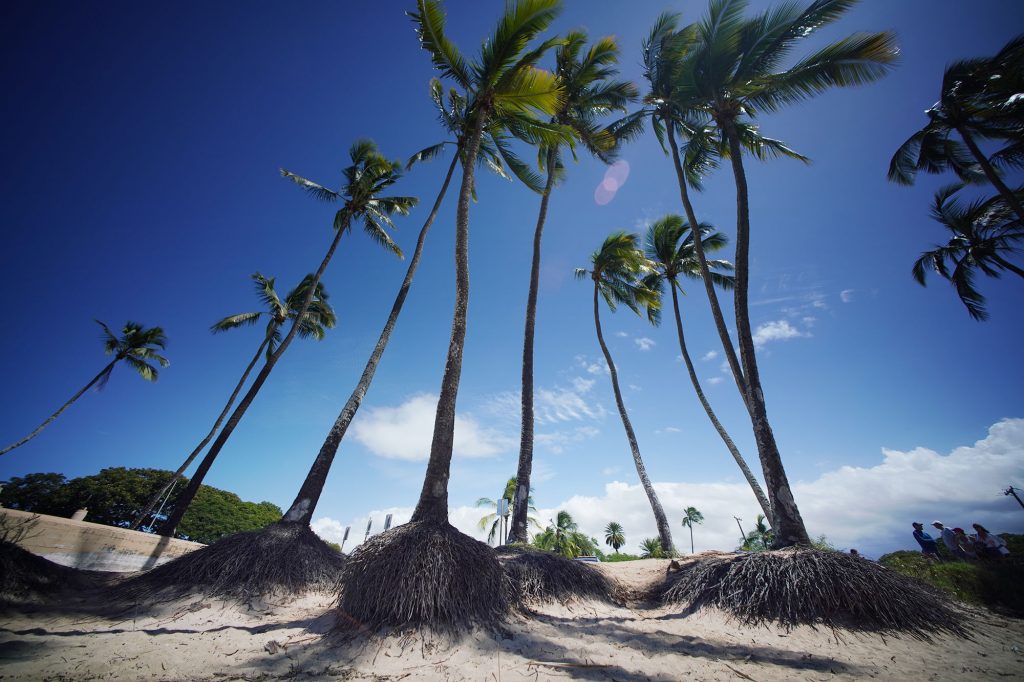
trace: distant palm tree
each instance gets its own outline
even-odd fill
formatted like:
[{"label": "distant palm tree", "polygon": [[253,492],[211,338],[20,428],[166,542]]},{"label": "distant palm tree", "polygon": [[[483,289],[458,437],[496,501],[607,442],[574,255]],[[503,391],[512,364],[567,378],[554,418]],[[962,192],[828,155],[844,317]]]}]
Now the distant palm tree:
[{"label": "distant palm tree", "polygon": [[130,321],[125,324],[119,337],[114,335],[107,325],[97,320],[103,331],[104,349],[106,354],[115,356],[99,373],[49,417],[29,434],[16,442],[0,450],[0,456],[24,444],[35,437],[87,391],[95,385],[99,390],[104,387],[117,363],[123,361],[135,370],[143,379],[153,382],[158,379],[158,371],[153,362],[163,367],[169,366],[169,361],[155,351],[165,349],[167,338],[161,327],[145,328],[139,323]]},{"label": "distant palm tree", "polygon": [[559,511],[555,518],[545,530],[537,534],[534,539],[534,545],[541,549],[547,550],[571,558],[593,550],[592,544],[589,538],[578,530],[578,526],[567,511]]},{"label": "distant palm tree", "polygon": [[299,330],[301,320],[312,301],[321,279],[336,250],[342,236],[351,230],[353,222],[361,220],[365,234],[373,241],[387,250],[401,257],[401,251],[388,234],[387,228],[393,228],[392,215],[406,215],[417,202],[416,197],[400,196],[384,196],[383,193],[400,179],[402,166],[399,162],[389,160],[381,154],[373,141],[364,139],[355,142],[348,152],[352,163],[343,170],[344,184],[337,190],[332,190],[282,169],[282,175],[296,183],[314,197],[325,202],[343,204],[335,213],[333,224],[335,235],[317,271],[311,280],[307,294],[291,327],[274,352],[269,357],[216,439],[186,488],[178,498],[174,510],[159,532],[163,536],[172,536],[188,505],[195,496],[204,477],[272,370]]},{"label": "distant palm tree", "polygon": [[[513,513],[515,495],[517,486],[517,480],[514,476],[509,478],[501,496],[496,500],[484,497],[478,498],[476,507],[487,507],[495,509],[479,519],[478,526],[482,530],[490,526],[487,542],[492,544],[499,534],[503,517],[498,514],[498,500],[505,500],[508,504],[509,514]],[[532,496],[527,496],[526,503],[528,511],[537,512]],[[528,523],[540,528],[539,521],[533,516],[528,516]],[[499,544],[516,541],[510,536],[506,538],[500,538]]]},{"label": "distant palm tree", "polygon": [[774,540],[774,533],[768,524],[764,515],[758,513],[754,529],[748,533],[741,548],[748,551],[767,550]]},{"label": "distant palm tree", "polygon": [[665,558],[665,555],[662,550],[662,545],[658,538],[645,538],[640,545],[641,553],[641,558]]},{"label": "distant palm tree", "polygon": [[[654,266],[654,274],[647,279],[648,286],[656,287],[662,294],[666,282],[671,292],[680,350],[695,392],[708,417],[741,470],[763,511],[770,515],[770,504],[759,483],[731,438],[718,419],[702,389],[686,345],[678,301],[678,291],[683,291],[679,276],[694,279],[701,279],[700,263],[696,256],[691,226],[680,216],[670,214],[652,223],[648,231],[645,246],[645,254]],[[708,260],[709,275],[714,283],[724,289],[732,288],[733,284],[732,276],[723,271],[733,270],[730,262],[722,260]],[[725,248],[728,238],[707,224],[702,224],[700,229],[705,252],[712,252]]]},{"label": "distant palm tree", "polygon": [[429,460],[421,494],[411,521],[428,521],[438,524],[448,523],[448,485],[454,441],[455,411],[466,331],[469,290],[469,203],[474,190],[475,167],[483,137],[494,117],[517,119],[520,132],[542,139],[546,134],[550,141],[560,138],[531,114],[553,115],[564,95],[553,74],[536,68],[535,63],[558,41],[547,41],[533,50],[527,50],[527,45],[555,19],[561,7],[559,0],[522,0],[507,5],[495,31],[484,43],[477,60],[467,61],[445,33],[445,18],[440,3],[430,0],[418,0],[416,12],[411,13],[421,44],[442,76],[453,80],[465,94],[466,108],[471,125],[465,136],[465,156],[462,162],[463,173],[456,213],[456,289],[449,348],[437,406]]},{"label": "distant palm tree", "polygon": [[[211,332],[218,333],[245,326],[253,326],[265,318],[267,322],[262,340],[210,430],[168,480],[150,499],[147,504],[131,524],[130,529],[137,529],[152,513],[216,433],[244,385],[249,375],[261,356],[266,354],[268,362],[281,340],[280,327],[289,320],[295,320],[299,310],[306,297],[313,275],[309,274],[282,301],[275,289],[275,278],[267,278],[258,272],[251,276],[259,299],[266,309],[262,311],[245,312],[226,317],[211,326]],[[336,315],[327,300],[327,292],[318,284],[318,290],[299,323],[298,332],[299,338],[314,338],[320,341],[325,335],[325,330],[336,325]]]},{"label": "distant palm tree", "polygon": [[702,524],[704,520],[703,514],[694,507],[692,506],[686,508],[682,522],[683,527],[689,528],[691,539],[691,554],[694,554],[693,529],[694,524]]},{"label": "distant palm tree", "polygon": [[[1024,102],[1020,98],[1024,68],[1024,35],[1017,35],[992,57],[957,61],[948,66],[943,75],[939,101],[926,111],[929,122],[902,144],[891,160],[888,179],[899,184],[911,185],[919,169],[934,174],[950,169],[964,182],[974,183],[987,181],[995,187],[1008,207],[1024,221],[1024,207],[1018,194],[1009,188],[1000,176],[999,168],[1018,168],[1024,165]],[[988,157],[979,146],[980,140],[991,140],[1007,144]]]},{"label": "distant palm tree", "polygon": [[610,522],[605,529],[605,543],[613,548],[616,553],[618,553],[619,548],[623,546],[626,542],[623,528],[618,522]]},{"label": "distant palm tree", "polygon": [[936,193],[930,215],[952,234],[947,243],[923,253],[913,266],[913,277],[924,287],[928,268],[951,282],[971,316],[977,320],[985,320],[989,316],[984,306],[984,297],[974,286],[974,276],[977,270],[990,277],[998,277],[1005,270],[1024,278],[1024,270],[1004,258],[1019,251],[1024,241],[1024,225],[1006,205],[1000,196],[973,202],[965,206],[959,203],[955,195],[962,185],[950,185]]},{"label": "distant palm tree", "polygon": [[[618,46],[612,37],[601,38],[586,51],[587,34],[580,31],[571,31],[555,52],[555,75],[564,92],[564,97],[552,118],[552,123],[564,126],[591,154],[608,163],[617,142],[615,135],[599,123],[599,118],[615,111],[626,112],[626,104],[639,96],[636,88],[631,82],[614,80],[617,74]],[[541,243],[550,197],[557,179],[564,175],[562,144],[540,145],[539,156],[548,176],[543,191],[533,241],[533,251],[525,321],[521,389],[521,441],[517,475],[520,490],[518,494],[524,499],[529,493],[532,468],[534,439],[534,341],[541,258]],[[513,541],[525,542],[528,538],[525,507],[519,504],[519,509],[513,514],[511,534]]]},{"label": "distant palm tree", "polygon": [[621,395],[616,367],[603,337],[600,320],[600,301],[602,297],[613,312],[620,303],[639,314],[641,306],[647,309],[649,319],[656,320],[659,314],[660,300],[657,292],[645,286],[641,279],[647,272],[648,263],[637,247],[637,236],[617,231],[607,237],[599,250],[591,255],[591,270],[580,268],[575,272],[577,279],[590,278],[594,283],[593,306],[596,335],[608,367],[617,406],[626,434],[639,478],[646,493],[656,521],[664,555],[669,557],[674,553],[669,523],[644,466],[638,444]]}]

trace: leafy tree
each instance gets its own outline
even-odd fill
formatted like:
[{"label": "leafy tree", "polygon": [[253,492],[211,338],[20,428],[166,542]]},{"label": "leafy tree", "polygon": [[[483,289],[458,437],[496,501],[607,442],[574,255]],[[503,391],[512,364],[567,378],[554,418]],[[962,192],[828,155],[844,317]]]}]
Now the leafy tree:
[{"label": "leafy tree", "polygon": [[[702,389],[686,345],[678,299],[678,292],[683,291],[679,276],[695,279],[701,279],[700,263],[696,256],[691,226],[680,216],[669,214],[651,224],[645,241],[645,254],[652,264],[655,272],[647,280],[648,286],[657,288],[662,297],[666,282],[671,292],[679,347],[691,381],[697,396],[707,415],[746,479],[765,514],[770,515],[770,504],[759,483],[728,433],[718,419]],[[722,260],[708,260],[709,276],[715,284],[724,289],[732,288],[734,279],[727,273],[733,269],[730,262]],[[705,252],[718,251],[726,246],[728,238],[705,223],[700,225],[701,237]]]},{"label": "leafy tree", "polygon": [[585,555],[596,555],[597,549],[595,541],[579,531],[577,525],[568,512],[564,511],[559,511],[548,527],[534,537],[533,543],[537,548],[553,552],[569,558]]},{"label": "leafy tree", "polygon": [[925,252],[915,262],[912,272],[916,281],[924,287],[929,268],[952,283],[972,318],[979,320],[988,319],[984,296],[974,287],[974,276],[979,271],[986,276],[998,278],[1005,270],[1024,278],[1024,270],[1005,259],[1019,250],[1020,243],[1024,243],[1024,224],[1016,218],[999,196],[962,205],[955,196],[962,185],[950,185],[936,193],[930,215],[950,232],[951,236],[947,243]]},{"label": "leafy tree", "polygon": [[647,538],[642,541],[640,547],[641,551],[640,558],[646,559],[653,558],[665,558],[665,555],[663,551],[662,544],[658,538]]},{"label": "leafy tree", "polygon": [[281,519],[282,513],[280,508],[269,502],[258,503],[243,501],[236,494],[203,485],[190,505],[179,526],[178,533],[179,537],[206,544],[212,543],[230,534],[262,528]]},{"label": "leafy tree", "polygon": [[438,403],[428,465],[423,487],[412,520],[443,524],[448,520],[448,484],[454,437],[455,408],[461,371],[469,291],[468,247],[469,231],[469,204],[474,186],[474,173],[482,137],[494,117],[518,120],[519,132],[553,142],[555,138],[531,113],[553,116],[564,95],[553,74],[536,68],[535,64],[555,42],[549,41],[528,52],[527,45],[554,20],[560,9],[559,0],[523,0],[507,5],[495,31],[483,44],[478,58],[471,62],[466,60],[445,33],[444,14],[439,3],[431,0],[417,0],[417,10],[412,15],[423,48],[427,51],[442,77],[451,79],[464,92],[470,125],[467,135],[462,180],[456,214],[456,289],[450,341]]},{"label": "leafy tree", "polygon": [[[514,476],[509,478],[502,494],[497,500],[482,497],[477,500],[476,507],[489,507],[495,510],[482,517],[478,523],[479,529],[485,529],[490,525],[487,542],[492,544],[499,533],[503,517],[498,514],[498,500],[505,499],[508,503],[510,515],[514,515],[514,502],[517,486],[517,480]],[[525,500],[529,511],[536,512],[533,499],[531,495]],[[539,529],[540,525],[535,516],[528,516],[528,522]],[[515,542],[513,538],[509,535],[507,542]],[[505,542],[506,538],[500,538],[499,544]]]},{"label": "leafy tree", "polygon": [[767,550],[774,541],[774,531],[770,528],[765,516],[758,513],[755,524],[754,529],[748,533],[740,549],[748,551],[758,551]]},{"label": "leafy tree", "polygon": [[21,477],[14,476],[7,480],[0,482],[0,507],[30,512],[52,514],[51,507],[58,491],[67,483],[63,474],[55,473],[31,473]]},{"label": "leafy tree", "polygon": [[[602,161],[609,161],[617,142],[615,135],[598,123],[601,117],[615,111],[626,112],[626,104],[639,96],[633,83],[616,80],[619,49],[613,37],[604,37],[585,50],[588,36],[579,30],[569,33],[555,51],[556,68],[554,73],[564,95],[550,121],[566,128],[574,139]],[[549,200],[557,179],[564,175],[563,144],[542,145],[539,150],[539,158],[547,176],[541,199],[534,237],[524,334],[521,394],[521,441],[517,477],[520,483],[517,499],[525,499],[529,494],[534,442],[534,343],[542,240]],[[522,504],[513,514],[511,536],[514,541],[526,542],[528,538],[526,510]]]},{"label": "leafy tree", "polygon": [[[912,185],[919,170],[936,174],[950,169],[965,183],[988,182],[996,188],[1005,204],[1023,221],[1024,211],[1019,194],[1008,187],[1000,176],[1000,169],[1024,167],[1024,104],[1019,95],[1024,89],[1024,35],[1011,39],[995,56],[957,61],[947,67],[943,75],[939,101],[926,111],[929,121],[898,148],[890,163],[889,180],[904,185]],[[995,141],[1003,146],[989,157],[979,147],[979,141]]]},{"label": "leafy tree", "polygon": [[183,503],[177,507],[161,530],[163,535],[172,535],[200,483],[274,367],[300,329],[302,320],[313,301],[315,293],[322,290],[318,285],[343,235],[351,230],[353,222],[361,220],[366,236],[386,250],[401,257],[401,251],[388,234],[387,228],[393,228],[392,214],[406,215],[417,202],[415,197],[382,195],[401,178],[401,164],[383,156],[372,141],[364,139],[354,143],[349,152],[352,163],[343,170],[344,183],[336,192],[283,169],[282,175],[296,183],[315,198],[326,202],[343,204],[335,213],[333,224],[335,235],[317,271],[308,282],[308,289],[288,332],[267,360],[207,453],[182,496]]},{"label": "leafy tree", "polygon": [[26,443],[35,437],[87,391],[95,385],[99,390],[105,386],[116,364],[123,361],[131,367],[145,380],[155,382],[158,377],[158,371],[154,363],[164,367],[169,366],[169,361],[156,351],[166,348],[167,338],[161,327],[146,328],[136,322],[127,322],[122,329],[121,336],[115,336],[108,326],[97,320],[103,331],[104,349],[106,354],[115,356],[100,372],[56,411],[28,435],[1,450],[0,456]]},{"label": "leafy tree", "polygon": [[691,554],[694,554],[693,531],[693,527],[696,523],[698,525],[703,523],[704,519],[703,514],[694,507],[691,506],[686,508],[682,522],[683,527],[689,528],[691,539]]},{"label": "leafy tree", "polygon": [[241,327],[254,325],[263,320],[267,320],[263,339],[210,430],[188,456],[171,478],[148,502],[130,526],[135,529],[146,520],[175,483],[180,480],[187,469],[213,437],[230,410],[253,368],[264,353],[269,361],[281,339],[280,328],[289,320],[298,321],[298,337],[323,340],[327,328],[333,328],[336,323],[335,313],[327,300],[328,296],[321,283],[316,285],[316,291],[301,319],[297,319],[299,310],[305,300],[313,275],[308,275],[282,301],[275,289],[275,278],[267,278],[258,272],[251,275],[258,297],[266,310],[240,313],[223,318],[210,327],[214,334]]},{"label": "leafy tree", "polygon": [[638,314],[641,307],[645,307],[652,322],[658,319],[660,300],[656,291],[647,287],[641,279],[648,264],[637,247],[637,236],[617,231],[607,237],[599,250],[591,255],[591,270],[576,268],[576,278],[581,279],[589,277],[594,283],[593,308],[596,334],[609,370],[615,400],[627,437],[638,475],[646,493],[658,527],[663,552],[667,557],[674,554],[670,528],[666,516],[646,471],[635,435],[624,404],[619,386],[617,370],[603,337],[600,321],[600,298],[604,299],[610,310],[614,312],[619,304],[623,304]]},{"label": "leafy tree", "polygon": [[625,544],[625,537],[623,527],[618,522],[610,522],[605,529],[605,544],[612,546],[617,555],[620,548]]}]

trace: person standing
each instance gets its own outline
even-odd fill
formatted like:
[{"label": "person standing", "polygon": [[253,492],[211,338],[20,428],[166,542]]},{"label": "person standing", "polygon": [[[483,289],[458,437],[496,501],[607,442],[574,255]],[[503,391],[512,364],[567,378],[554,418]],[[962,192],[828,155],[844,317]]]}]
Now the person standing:
[{"label": "person standing", "polygon": [[936,541],[929,534],[923,530],[923,525],[919,522],[913,522],[912,525],[914,529],[913,536],[920,546],[922,553],[926,556],[937,560],[941,560],[938,553],[938,549]]},{"label": "person standing", "polygon": [[957,559],[965,559],[966,555],[961,549],[956,535],[952,529],[945,527],[943,523],[936,520],[932,524],[940,533],[944,544]]}]

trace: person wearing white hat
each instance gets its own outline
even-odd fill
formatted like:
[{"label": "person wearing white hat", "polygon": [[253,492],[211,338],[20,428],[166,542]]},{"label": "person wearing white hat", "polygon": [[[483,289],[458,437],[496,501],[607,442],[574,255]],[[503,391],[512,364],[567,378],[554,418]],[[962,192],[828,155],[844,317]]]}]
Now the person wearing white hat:
[{"label": "person wearing white hat", "polygon": [[946,528],[942,522],[935,520],[932,524],[936,529],[940,531],[942,540],[945,545],[955,557],[963,559],[967,557],[961,549],[956,535],[951,528]]}]

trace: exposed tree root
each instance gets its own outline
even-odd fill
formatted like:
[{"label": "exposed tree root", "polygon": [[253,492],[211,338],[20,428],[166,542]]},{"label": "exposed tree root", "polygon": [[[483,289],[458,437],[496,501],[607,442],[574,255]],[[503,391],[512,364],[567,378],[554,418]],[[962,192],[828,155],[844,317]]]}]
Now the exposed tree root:
[{"label": "exposed tree root", "polygon": [[590,598],[614,602],[621,601],[620,590],[616,584],[595,567],[553,553],[518,547],[502,547],[495,551],[499,560],[514,586],[520,607],[543,602],[557,601],[564,604],[576,600]]},{"label": "exposed tree root", "polygon": [[428,628],[439,631],[455,631],[474,625],[497,627],[507,618],[515,602],[515,589],[489,546],[461,533],[449,524],[421,521],[407,523],[371,538],[354,551],[342,571],[339,622],[344,627],[366,629],[375,632],[385,628]]},{"label": "exposed tree root", "polygon": [[157,567],[122,583],[116,590],[118,596],[143,602],[163,601],[187,594],[199,593],[205,596],[221,596],[243,600],[276,594],[297,594],[309,591],[332,592],[336,589],[345,558],[319,538],[306,524],[274,523],[262,530],[237,533]]},{"label": "exposed tree root", "polygon": [[19,603],[32,602],[53,598],[70,590],[81,590],[95,587],[97,583],[96,574],[60,565],[32,553],[11,542],[0,540],[0,603]]},{"label": "exposed tree root", "polygon": [[964,637],[963,616],[948,596],[931,587],[868,560],[838,552],[809,549],[795,549],[698,560],[683,566],[681,570],[667,577],[661,596],[665,604],[685,604],[685,614],[709,607],[721,609],[749,627],[773,622],[787,628],[804,625],[887,634],[906,634],[926,641],[930,634],[944,631]]}]

